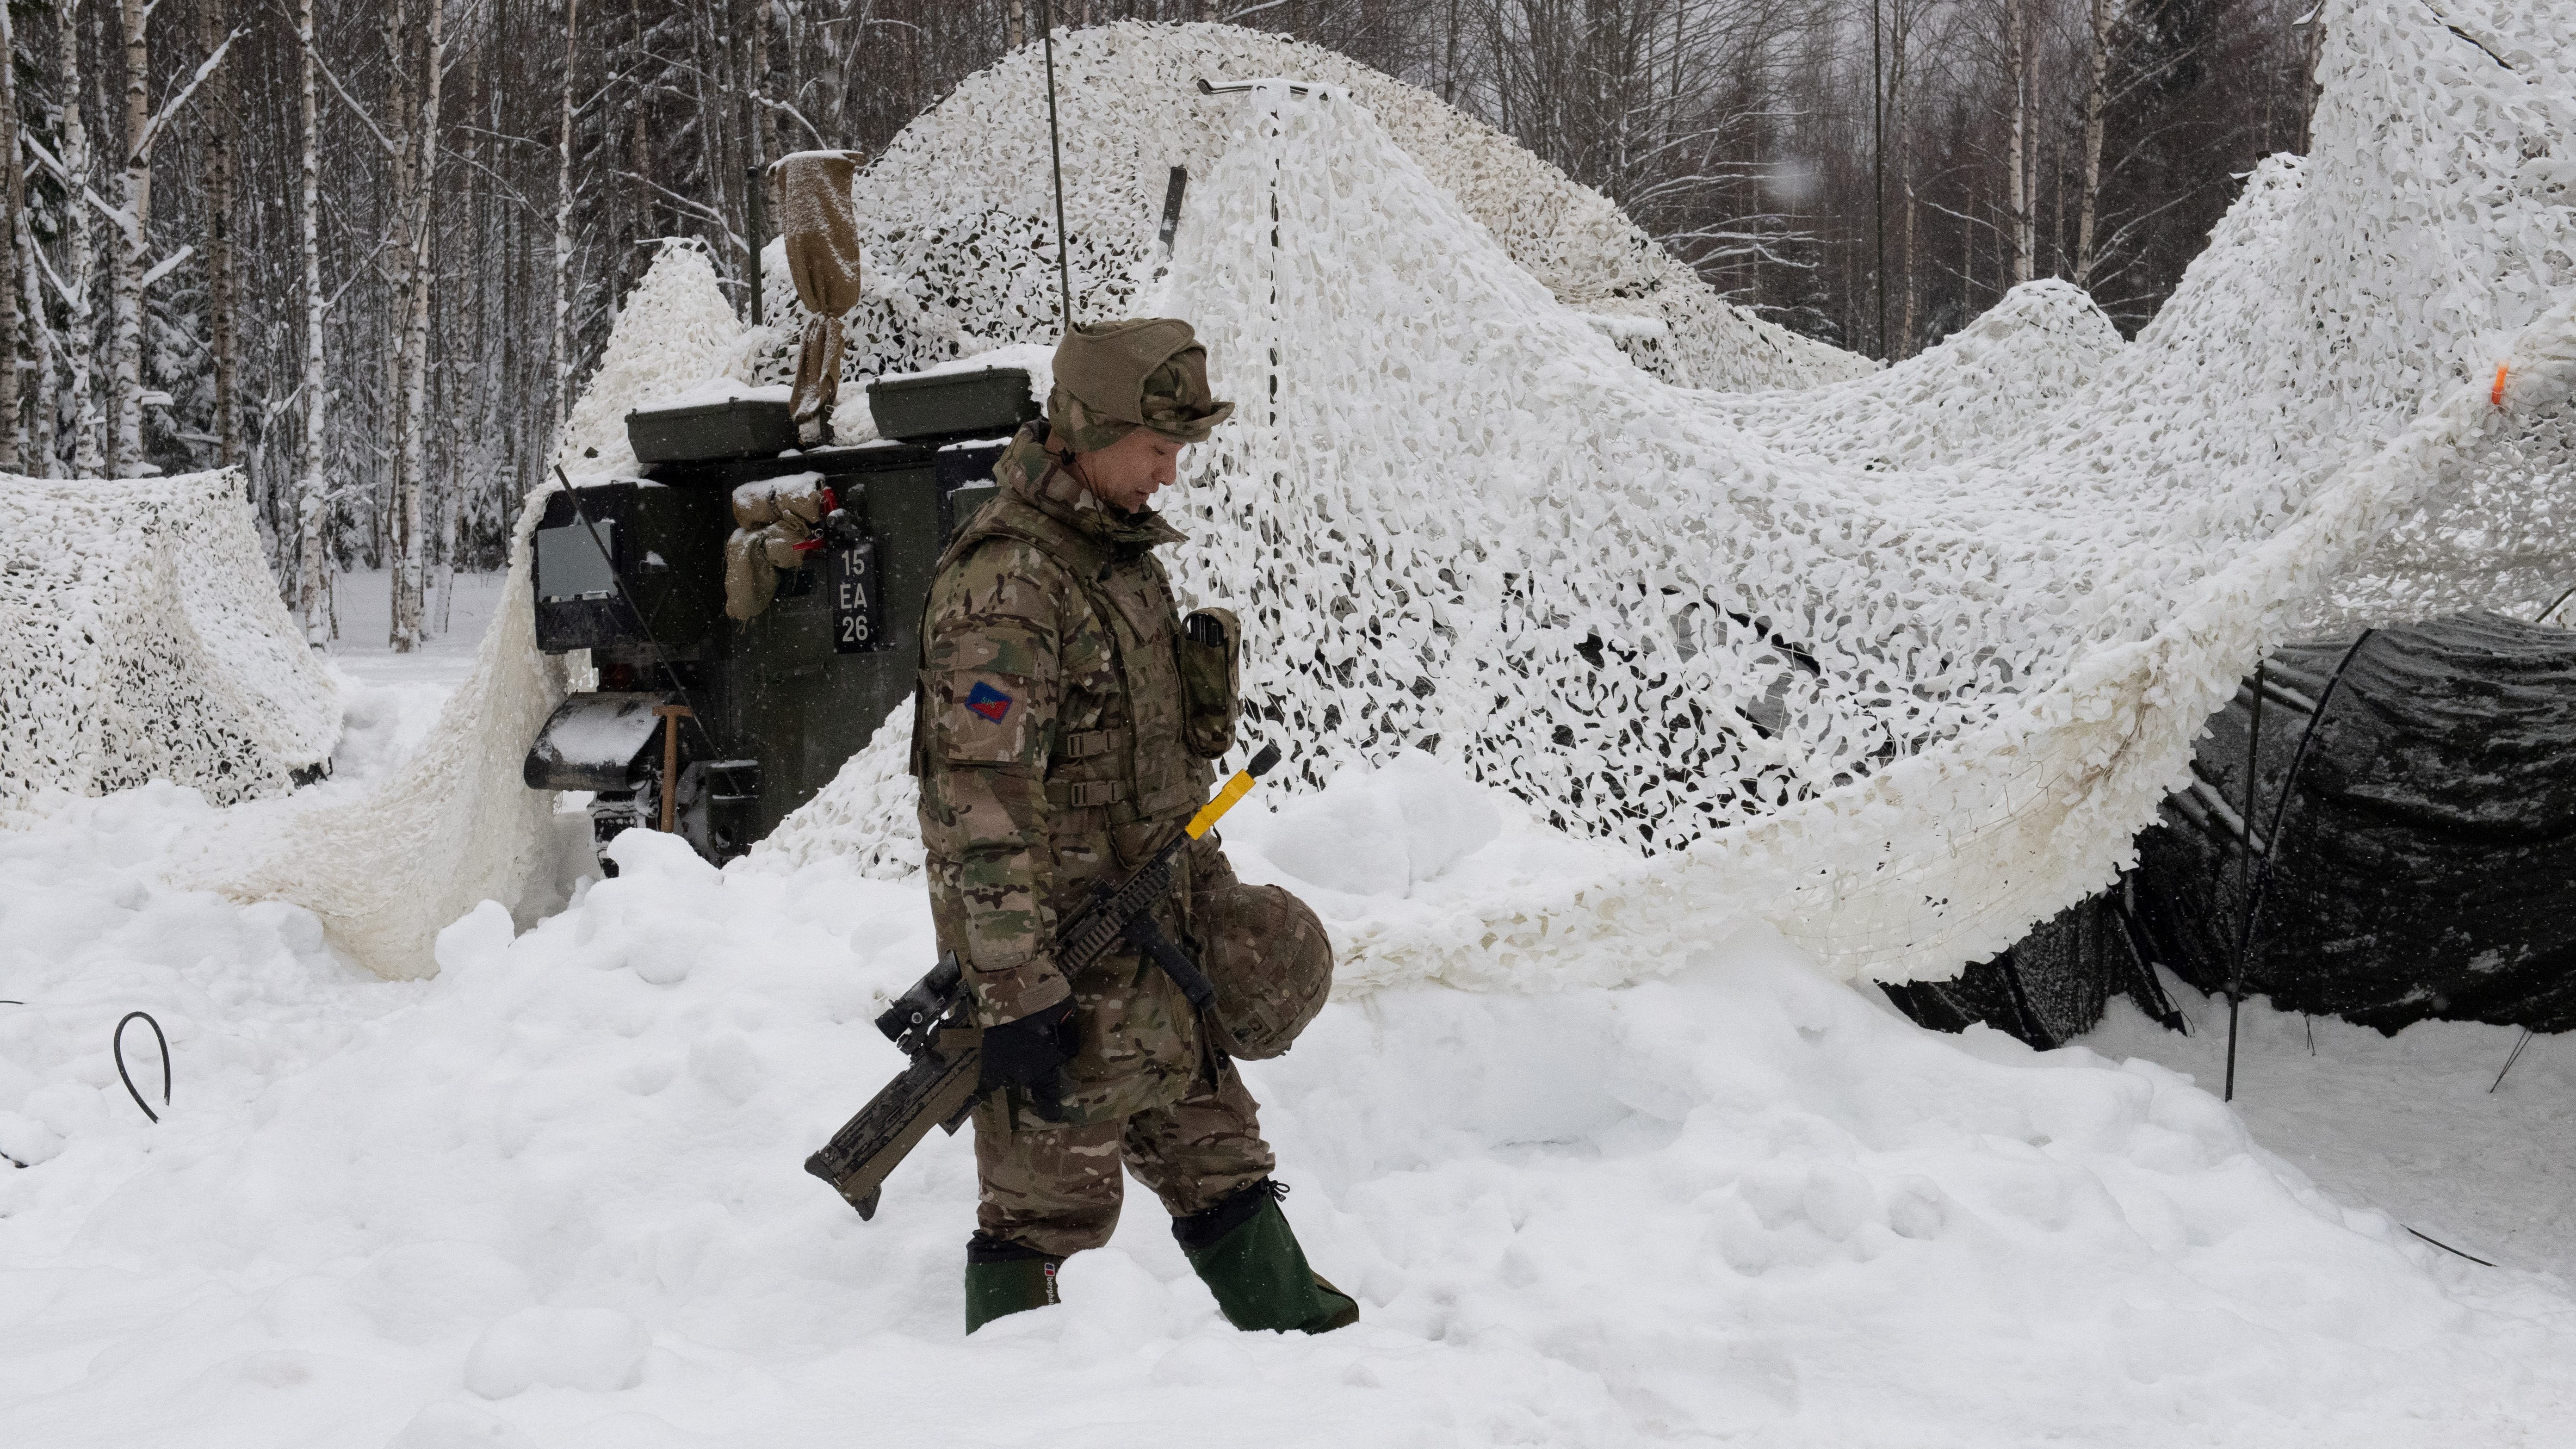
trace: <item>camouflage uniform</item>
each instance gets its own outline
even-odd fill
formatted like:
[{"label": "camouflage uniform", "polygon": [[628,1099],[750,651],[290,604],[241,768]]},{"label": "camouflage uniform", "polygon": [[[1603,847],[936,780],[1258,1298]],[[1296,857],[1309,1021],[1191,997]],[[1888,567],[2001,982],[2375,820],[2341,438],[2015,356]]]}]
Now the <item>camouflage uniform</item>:
[{"label": "camouflage uniform", "polygon": [[[1104,505],[1045,450],[1042,422],[1020,432],[995,468],[1001,493],[948,547],[928,594],[913,743],[929,889],[940,944],[964,960],[979,1023],[997,1025],[1073,999],[1078,1040],[1058,1121],[1043,1120],[1023,1092],[998,1093],[975,1113],[982,1233],[1057,1256],[1106,1243],[1118,1216],[1122,1161],[1178,1216],[1194,1214],[1267,1177],[1274,1158],[1258,1132],[1255,1104],[1230,1063],[1208,1043],[1179,989],[1159,968],[1131,953],[1108,956],[1067,981],[1051,954],[1057,931],[1099,885],[1119,882],[1208,799],[1214,770],[1184,745],[1176,602],[1153,547],[1183,538],[1155,513],[1123,514]],[[1192,885],[1233,881],[1213,835],[1196,846],[1156,919],[1175,941],[1190,942]],[[1050,408],[1080,445],[1090,452],[1101,429],[1061,392]]]}]

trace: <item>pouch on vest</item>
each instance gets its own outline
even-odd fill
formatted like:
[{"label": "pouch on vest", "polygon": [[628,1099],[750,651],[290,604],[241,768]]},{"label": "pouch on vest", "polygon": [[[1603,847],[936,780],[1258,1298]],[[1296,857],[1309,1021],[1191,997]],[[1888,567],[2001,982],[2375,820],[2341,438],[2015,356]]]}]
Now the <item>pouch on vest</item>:
[{"label": "pouch on vest", "polygon": [[1236,616],[1226,609],[1203,609],[1187,616],[1176,646],[1184,696],[1183,743],[1193,755],[1213,761],[1232,749],[1239,703],[1240,632]]}]

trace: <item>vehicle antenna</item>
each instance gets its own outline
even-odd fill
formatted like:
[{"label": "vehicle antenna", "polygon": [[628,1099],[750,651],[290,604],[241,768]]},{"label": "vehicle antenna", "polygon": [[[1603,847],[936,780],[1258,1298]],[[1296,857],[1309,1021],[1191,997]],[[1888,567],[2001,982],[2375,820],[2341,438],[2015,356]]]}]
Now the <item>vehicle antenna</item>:
[{"label": "vehicle antenna", "polygon": [[1051,0],[1040,0],[1047,85],[1047,98],[1052,160],[1060,297],[1064,328],[1069,335],[1075,324],[1069,277],[1069,257],[1066,232],[1061,146],[1052,37],[1053,27]]}]

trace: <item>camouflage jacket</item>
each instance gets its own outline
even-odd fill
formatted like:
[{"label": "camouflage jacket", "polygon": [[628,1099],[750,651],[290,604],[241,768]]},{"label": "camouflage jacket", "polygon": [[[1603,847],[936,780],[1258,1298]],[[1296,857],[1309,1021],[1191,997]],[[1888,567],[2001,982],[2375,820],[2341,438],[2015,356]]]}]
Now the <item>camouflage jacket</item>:
[{"label": "camouflage jacket", "polygon": [[[1150,550],[1183,537],[1153,512],[1127,515],[1102,505],[1070,475],[1051,469],[1036,423],[1017,436],[995,468],[1001,492],[950,544],[933,575],[923,625],[913,744],[929,888],[940,944],[963,960],[980,1021],[992,1025],[1074,997],[1079,1045],[1066,1106],[1072,1122],[1122,1116],[1178,1096],[1199,1063],[1196,1023],[1179,991],[1159,969],[1130,954],[1108,957],[1069,981],[1052,956],[1056,933],[1099,884],[1118,882],[1207,799],[1214,771],[1184,745],[1177,609],[1165,571]],[[1186,868],[1159,917],[1174,939],[1188,939]]]}]

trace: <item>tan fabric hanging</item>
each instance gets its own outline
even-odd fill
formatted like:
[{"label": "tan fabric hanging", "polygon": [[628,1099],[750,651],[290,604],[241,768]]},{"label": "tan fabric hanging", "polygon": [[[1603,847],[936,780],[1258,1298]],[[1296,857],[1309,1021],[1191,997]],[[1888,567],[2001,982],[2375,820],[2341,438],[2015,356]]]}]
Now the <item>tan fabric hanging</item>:
[{"label": "tan fabric hanging", "polygon": [[831,419],[837,400],[844,343],[842,317],[861,299],[861,253],[851,188],[860,153],[849,151],[809,151],[786,156],[772,168],[778,182],[787,266],[796,292],[807,313],[799,344],[790,404],[801,447],[813,447],[833,441]]}]

